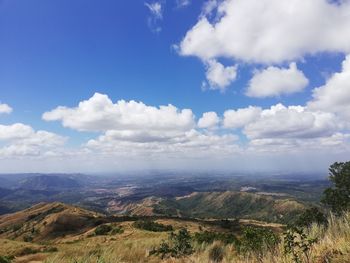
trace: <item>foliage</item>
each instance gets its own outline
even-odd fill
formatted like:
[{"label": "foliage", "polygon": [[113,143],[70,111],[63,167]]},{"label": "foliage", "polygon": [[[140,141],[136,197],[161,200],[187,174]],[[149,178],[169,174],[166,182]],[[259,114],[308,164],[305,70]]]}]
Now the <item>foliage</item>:
[{"label": "foliage", "polygon": [[32,242],[33,241],[33,237],[30,235],[26,235],[23,237],[23,241],[26,242]]},{"label": "foliage", "polygon": [[247,227],[243,230],[243,234],[241,240],[240,251],[243,253],[248,253],[248,252],[256,254],[258,258],[262,257],[263,253],[268,250],[273,250],[280,241],[279,237],[272,231],[268,229],[263,228],[251,227]]},{"label": "foliage", "polygon": [[302,263],[303,261],[303,257],[307,258],[306,259],[306,262],[310,262],[310,250],[313,244],[317,242],[317,239],[308,237],[304,231],[303,228],[294,227],[289,229],[284,233],[284,250],[285,254],[291,254],[295,263]]},{"label": "foliage", "polygon": [[222,261],[224,257],[224,251],[223,246],[217,243],[210,248],[209,253],[209,260],[212,262],[217,263]]},{"label": "foliage", "polygon": [[171,256],[172,257],[181,257],[189,255],[193,253],[194,252],[193,247],[191,242],[192,240],[190,234],[187,230],[188,229],[183,228],[178,231],[178,233],[171,232],[169,235],[168,242],[163,241],[158,248],[155,248],[150,251],[150,255],[155,255],[160,256],[163,260],[163,258]]},{"label": "foliage", "polygon": [[317,207],[313,207],[304,211],[303,214],[301,214],[297,220],[296,219],[295,225],[301,227],[307,227],[311,226],[312,223],[316,223],[318,225],[322,225],[326,226],[328,225],[328,221],[326,215],[320,211]]},{"label": "foliage", "polygon": [[238,230],[240,228],[239,219],[232,219],[234,220],[226,219],[221,219],[223,220],[218,220],[214,222],[217,224],[221,227],[225,229],[228,229],[234,231],[234,230]]},{"label": "foliage", "polygon": [[101,225],[97,227],[96,227],[95,231],[94,231],[96,235],[105,235],[107,234],[113,229],[111,225]]},{"label": "foliage", "polygon": [[173,231],[173,227],[170,225],[166,225],[152,221],[146,220],[144,221],[138,221],[134,222],[133,226],[137,228],[149,231],[158,232]]},{"label": "foliage", "polygon": [[0,256],[0,263],[11,263],[12,262],[12,258],[5,256]]},{"label": "foliage", "polygon": [[112,234],[110,235],[120,234],[124,232],[123,228],[120,226],[115,226],[103,224],[96,227],[94,232],[96,236],[97,235],[103,235]]},{"label": "foliage", "polygon": [[122,227],[120,226],[116,226],[118,227],[113,227],[113,228],[110,233],[112,235],[120,234],[124,233],[124,231]]},{"label": "foliage", "polygon": [[331,207],[332,211],[338,214],[346,210],[350,210],[350,161],[348,162],[336,162],[330,166],[329,170],[330,174],[329,179],[333,183],[333,187],[328,188],[324,191],[324,195],[322,201],[325,204]]},{"label": "foliage", "polygon": [[234,234],[230,233],[215,232],[203,231],[202,232],[198,232],[194,234],[194,240],[198,243],[200,244],[205,243],[210,244],[214,242],[215,241],[220,241],[224,243],[225,244],[233,244],[238,245],[239,241]]}]

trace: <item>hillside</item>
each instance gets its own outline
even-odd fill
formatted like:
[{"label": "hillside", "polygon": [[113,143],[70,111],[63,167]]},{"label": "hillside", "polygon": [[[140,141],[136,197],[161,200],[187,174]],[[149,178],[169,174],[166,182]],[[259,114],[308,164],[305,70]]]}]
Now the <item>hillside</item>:
[{"label": "hillside", "polygon": [[[283,246],[281,242],[272,252],[268,251],[257,258],[257,254],[242,254],[236,250],[234,244],[216,243],[212,244],[208,243],[199,244],[193,239],[194,253],[184,258],[167,258],[163,260],[159,257],[149,255],[149,251],[168,238],[168,232],[154,232],[136,228],[133,223],[135,219],[129,218],[112,218],[82,209],[60,203],[52,203],[46,204],[42,203],[25,210],[0,217],[0,256],[5,256],[11,259],[13,263],[26,263],[30,262],[43,263],[63,263],[78,262],[91,263],[102,262],[106,263],[137,262],[167,262],[177,263],[192,262],[196,263],[209,262],[209,252],[215,244],[222,246],[223,263],[233,262],[237,263],[250,262],[255,263],[259,262],[268,263],[272,262],[287,263],[294,262],[290,257],[286,257],[283,252]],[[311,261],[319,263],[327,262],[338,263],[346,263],[350,257],[350,213],[339,218],[330,217],[328,229],[314,225],[306,232],[311,236],[317,238],[317,242],[313,246],[309,256]],[[241,238],[243,229],[247,226],[259,227],[265,229],[271,229],[282,238],[281,232],[284,226],[249,220],[242,220],[236,230],[228,229],[214,221],[194,220],[175,218],[152,218],[158,223],[172,226],[175,232],[183,228],[188,230],[192,238],[198,233],[226,233]],[[96,236],[96,226],[109,226],[113,229],[122,229],[116,232],[112,231]],[[26,239],[27,233],[34,234],[32,240]]]},{"label": "hillside", "polygon": [[72,233],[76,234],[85,231],[93,226],[99,217],[102,217],[102,215],[76,207],[56,202],[47,204],[43,203],[38,204],[28,209],[11,214],[5,215],[0,217],[0,238],[8,238],[14,240],[20,240],[41,241],[63,236]]},{"label": "hillside", "polygon": [[21,181],[19,185],[19,188],[30,190],[42,190],[63,189],[70,189],[77,188],[81,186],[77,180],[68,177],[52,175],[37,175],[39,176],[35,176],[29,177]]},{"label": "hillside", "polygon": [[227,191],[225,192],[204,192],[194,193],[190,195],[179,198],[169,199],[164,200],[155,205],[154,212],[160,214],[188,217],[203,218],[243,218],[254,219],[273,222],[287,222],[293,219],[304,210],[306,206],[302,203],[292,199],[284,198],[276,198],[272,196],[262,195],[252,193]]}]

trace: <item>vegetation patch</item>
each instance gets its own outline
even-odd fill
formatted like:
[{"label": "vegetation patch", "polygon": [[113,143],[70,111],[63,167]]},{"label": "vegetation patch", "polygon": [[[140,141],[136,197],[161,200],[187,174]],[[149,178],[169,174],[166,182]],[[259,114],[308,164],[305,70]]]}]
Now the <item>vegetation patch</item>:
[{"label": "vegetation patch", "polygon": [[149,231],[156,232],[162,232],[173,231],[173,226],[171,225],[166,225],[152,221],[147,220],[143,221],[140,220],[133,223],[133,226],[136,228]]}]

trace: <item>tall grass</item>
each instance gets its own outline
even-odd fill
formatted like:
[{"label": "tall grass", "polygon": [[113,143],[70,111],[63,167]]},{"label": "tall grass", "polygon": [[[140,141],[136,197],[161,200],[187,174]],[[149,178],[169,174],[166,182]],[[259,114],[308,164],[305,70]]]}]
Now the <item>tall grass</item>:
[{"label": "tall grass", "polygon": [[[179,259],[171,258],[163,260],[155,256],[150,257],[148,253],[151,248],[158,245],[165,236],[153,235],[144,238],[140,237],[136,239],[127,239],[114,242],[96,245],[96,239],[84,244],[74,244],[60,249],[60,252],[52,255],[45,263],[107,263],[136,262],[140,263],[144,262],[157,263],[155,262],[178,263],[192,262],[195,263],[210,263],[210,252],[217,243],[211,245],[205,244],[195,244],[194,248],[196,251],[193,255]],[[328,228],[314,224],[305,230],[308,236],[317,238],[317,242],[311,246],[309,257],[309,262],[314,263],[350,263],[350,212],[340,217],[330,215],[328,219]],[[263,254],[258,257],[253,253],[242,255],[236,249],[234,245],[225,245],[221,243],[223,258],[222,263],[294,263],[292,256],[284,254],[283,239],[273,250],[266,250]],[[308,263],[307,259],[303,257],[303,263]]]}]

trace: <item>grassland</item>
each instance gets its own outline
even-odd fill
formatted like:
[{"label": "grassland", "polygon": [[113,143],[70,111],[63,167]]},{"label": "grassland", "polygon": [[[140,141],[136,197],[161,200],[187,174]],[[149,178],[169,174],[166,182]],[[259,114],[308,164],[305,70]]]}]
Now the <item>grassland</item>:
[{"label": "grassland", "polygon": [[[176,258],[171,257],[163,259],[149,255],[150,250],[158,246],[162,241],[168,238],[168,232],[155,232],[134,228],[134,221],[110,222],[101,222],[101,215],[77,208],[58,203],[53,204],[41,204],[30,209],[8,216],[0,218],[0,226],[12,229],[0,235],[0,255],[14,258],[12,262],[17,263],[96,263],[149,262],[153,263],[162,262],[191,262],[200,263],[211,262],[208,255],[214,246],[220,246],[223,251],[223,262],[246,263],[250,262],[255,263],[290,263],[294,262],[291,256],[284,253],[283,242],[283,235],[284,226],[279,224],[270,224],[258,221],[248,220],[241,220],[239,225],[241,229],[248,225],[272,229],[282,240],[274,249],[265,249],[262,254],[258,255],[253,251],[246,253],[241,253],[234,244],[224,244],[217,241],[211,244],[193,242],[194,251],[192,255]],[[306,230],[308,236],[317,238],[317,242],[312,244],[309,254],[309,261],[302,257],[302,263],[343,263],[350,262],[350,212],[340,217],[330,215],[328,227],[313,225]],[[195,233],[206,231],[215,232],[233,232],[239,239],[241,235],[240,230],[230,230],[208,221],[179,219],[173,218],[162,218],[155,221],[161,224],[172,225],[176,231],[185,227],[193,237]],[[79,221],[82,225],[74,231],[70,230],[55,235],[47,230],[56,231],[52,226],[58,222],[62,223],[61,218],[68,214],[72,214],[85,220]],[[111,233],[100,236],[94,235],[96,219],[99,224],[106,224],[124,229],[122,233]],[[23,238],[28,234],[27,229],[33,228],[38,229],[33,235],[33,242],[23,242]],[[46,216],[34,217],[39,211]],[[12,226],[22,224],[21,228]]]}]

